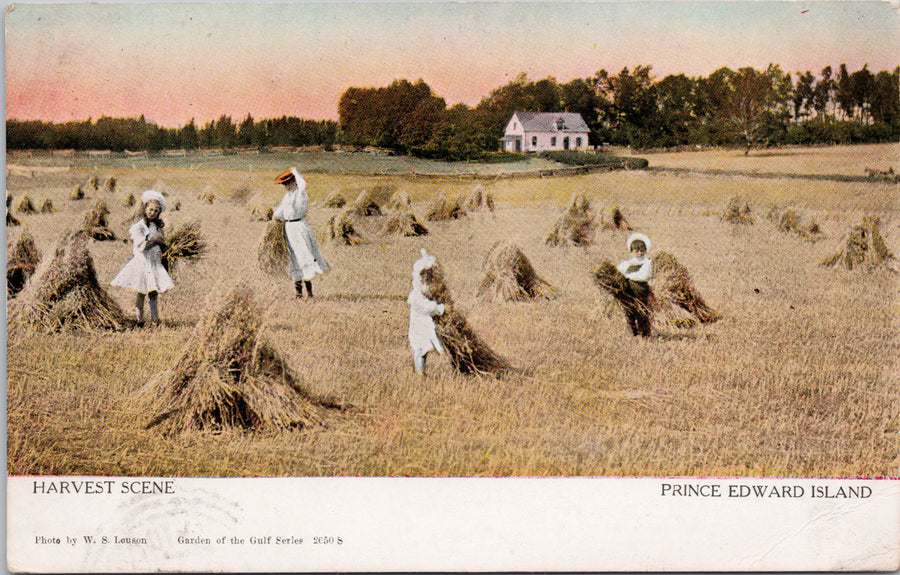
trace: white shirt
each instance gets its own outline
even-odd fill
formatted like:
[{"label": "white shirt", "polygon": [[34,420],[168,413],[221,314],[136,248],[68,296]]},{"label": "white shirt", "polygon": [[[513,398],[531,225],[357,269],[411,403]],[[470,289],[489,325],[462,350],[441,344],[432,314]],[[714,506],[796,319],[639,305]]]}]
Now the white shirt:
[{"label": "white shirt", "polygon": [[652,264],[650,259],[645,256],[635,256],[627,259],[621,262],[616,268],[628,279],[643,282],[648,282],[652,274]]}]

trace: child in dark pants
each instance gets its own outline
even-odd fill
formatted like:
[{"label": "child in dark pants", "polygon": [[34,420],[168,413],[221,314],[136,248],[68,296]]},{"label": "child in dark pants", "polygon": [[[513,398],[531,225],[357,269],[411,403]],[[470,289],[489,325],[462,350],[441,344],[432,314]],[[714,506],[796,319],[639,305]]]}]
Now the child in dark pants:
[{"label": "child in dark pants", "polygon": [[635,336],[649,337],[651,333],[651,321],[649,280],[652,274],[652,262],[645,256],[650,247],[650,239],[643,233],[632,233],[627,240],[627,246],[632,256],[618,264],[617,269],[628,279],[628,292],[623,301],[626,318],[630,329]]}]

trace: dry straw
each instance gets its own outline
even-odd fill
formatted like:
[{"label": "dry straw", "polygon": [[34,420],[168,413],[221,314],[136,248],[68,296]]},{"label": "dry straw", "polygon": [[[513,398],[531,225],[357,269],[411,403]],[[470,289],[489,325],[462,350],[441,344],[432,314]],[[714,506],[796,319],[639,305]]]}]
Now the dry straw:
[{"label": "dry straw", "polygon": [[110,212],[105,202],[101,200],[97,200],[91,207],[86,214],[82,223],[81,230],[90,237],[98,241],[115,240],[115,235],[108,225],[107,217]]},{"label": "dry straw", "polygon": [[408,211],[399,211],[390,213],[384,228],[384,233],[388,235],[417,236],[428,235],[428,229],[416,219],[415,215]]},{"label": "dry straw", "polygon": [[445,305],[444,315],[435,316],[435,326],[437,335],[447,351],[452,365],[459,372],[468,375],[480,375],[501,377],[511,372],[512,368],[508,361],[496,354],[474,331],[469,325],[463,313],[455,307],[440,264],[435,263],[432,268],[422,271],[422,277],[427,288],[425,294],[429,299]]},{"label": "dry straw", "polygon": [[100,180],[98,176],[92,176],[89,180],[87,185],[95,190],[99,190],[100,182]]},{"label": "dry straw", "polygon": [[340,190],[334,190],[324,199],[324,206],[330,208],[343,208],[347,203],[347,201],[343,194]]},{"label": "dry straw", "polygon": [[252,218],[258,221],[272,221],[274,210],[271,204],[262,192],[257,192],[248,199],[246,206]]},{"label": "dry straw", "polygon": [[632,231],[633,228],[618,207],[614,207],[611,211],[610,216],[610,221],[603,224],[604,229]]},{"label": "dry straw", "polygon": [[105,186],[107,192],[112,193],[116,192],[117,185],[117,181],[115,177],[110,177],[106,182]]},{"label": "dry straw", "polygon": [[457,219],[466,215],[466,211],[463,205],[463,199],[459,196],[449,197],[445,194],[441,194],[432,200],[426,213],[425,218],[430,221],[439,221],[453,219]]},{"label": "dry straw", "polygon": [[467,199],[466,206],[469,210],[475,210],[486,209],[490,211],[494,211],[495,207],[494,199],[492,195],[484,189],[484,187],[479,185],[475,187],[468,197]]},{"label": "dry straw", "polygon": [[529,261],[517,245],[501,240],[493,245],[486,257],[483,264],[487,274],[479,286],[477,296],[491,302],[516,301],[524,301],[538,299],[551,299],[558,295],[558,291],[537,274]]},{"label": "dry straw", "polygon": [[[688,270],[671,254],[667,252],[658,252],[652,256],[653,270],[653,284],[655,288],[655,307],[663,311],[669,322],[679,327],[689,327],[698,323],[710,323],[719,320],[723,316],[708,305],[701,296],[691,280]],[[679,310],[685,310],[691,316],[684,316]]]},{"label": "dry straw", "polygon": [[770,212],[768,218],[776,221],[776,226],[779,231],[786,233],[793,233],[805,240],[814,242],[825,237],[819,226],[812,218],[806,225],[802,223],[802,216],[797,212],[791,209],[781,211],[774,207]]},{"label": "dry straw", "polygon": [[76,201],[81,200],[85,198],[85,193],[81,185],[76,185],[70,195],[70,199]]},{"label": "dry straw", "polygon": [[167,234],[161,256],[163,264],[167,270],[174,269],[178,261],[195,261],[202,258],[206,253],[208,246],[201,233],[201,223],[196,220],[181,225]]},{"label": "dry straw", "polygon": [[218,431],[229,428],[248,429],[272,428],[279,429],[300,429],[324,424],[324,415],[328,407],[334,407],[312,396],[300,383],[295,375],[276,351],[263,337],[262,309],[253,301],[252,290],[237,288],[222,298],[210,301],[176,361],[142,387],[132,400],[134,405],[150,416],[145,428],[158,428],[167,436],[194,430]]},{"label": "dry straw", "polygon": [[350,209],[354,214],[362,216],[377,216],[382,215],[382,211],[378,202],[379,198],[380,188],[376,187],[362,192],[359,194]]},{"label": "dry straw", "polygon": [[51,213],[55,211],[55,208],[51,199],[49,198],[44,198],[41,202],[40,213]]},{"label": "dry straw", "polygon": [[38,212],[34,205],[32,201],[28,195],[21,196],[16,205],[16,211],[25,214],[34,214]]},{"label": "dry straw", "polygon": [[11,254],[7,255],[7,298],[15,297],[24,287],[29,278],[33,275],[42,258],[33,237],[27,230],[23,230],[22,234],[16,243]]},{"label": "dry straw", "polygon": [[199,191],[197,195],[197,199],[204,201],[208,203],[214,203],[216,196],[215,192],[212,186],[207,185],[203,189]]},{"label": "dry straw", "polygon": [[354,227],[353,218],[354,213],[352,209],[346,209],[334,215],[327,221],[325,232],[327,237],[331,240],[337,243],[347,245],[358,245],[362,243],[362,238]]},{"label": "dry straw", "polygon": [[128,194],[123,201],[123,206],[128,207],[132,207],[136,204],[136,199],[134,195],[132,194]]},{"label": "dry straw", "polygon": [[572,196],[567,207],[559,217],[545,240],[548,245],[557,246],[583,246],[590,245],[593,241],[596,225],[596,217],[589,201],[585,196],[576,193]]},{"label": "dry straw", "polygon": [[751,212],[751,209],[748,203],[738,197],[734,197],[729,202],[721,218],[723,221],[734,224],[746,225],[750,225],[754,223],[754,219]]},{"label": "dry straw", "polygon": [[53,258],[49,265],[22,293],[10,314],[11,323],[33,331],[54,332],[64,329],[120,329],[130,324],[119,306],[100,285],[97,279],[93,261],[87,247],[87,236],[80,232],[66,233],[58,244]]},{"label": "dry straw", "polygon": [[257,250],[257,259],[260,269],[269,275],[278,276],[283,276],[289,260],[289,250],[286,239],[284,221],[279,219],[268,222],[265,229]]},{"label": "dry straw", "polygon": [[821,265],[831,267],[839,264],[847,269],[862,268],[871,269],[881,266],[889,265],[894,263],[895,257],[889,250],[880,232],[880,218],[873,216],[865,216],[859,225],[852,227],[845,243],[836,254],[823,261]]},{"label": "dry straw", "polygon": [[10,208],[12,201],[12,197],[7,194],[6,201],[6,224],[8,227],[21,225],[18,219],[14,216],[10,210]]},{"label": "dry straw", "polygon": [[398,190],[391,195],[386,204],[386,208],[403,211],[406,210],[411,206],[410,198],[405,190]]}]

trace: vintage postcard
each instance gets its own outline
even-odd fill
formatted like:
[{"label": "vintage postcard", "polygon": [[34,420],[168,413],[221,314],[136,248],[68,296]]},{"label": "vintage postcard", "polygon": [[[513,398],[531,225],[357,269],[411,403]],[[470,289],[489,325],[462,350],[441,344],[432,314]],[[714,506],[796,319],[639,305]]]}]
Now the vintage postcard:
[{"label": "vintage postcard", "polygon": [[7,3],[5,12],[6,186],[7,568],[13,572],[775,571],[892,570],[900,569],[900,298],[900,21],[896,2],[611,2]]}]

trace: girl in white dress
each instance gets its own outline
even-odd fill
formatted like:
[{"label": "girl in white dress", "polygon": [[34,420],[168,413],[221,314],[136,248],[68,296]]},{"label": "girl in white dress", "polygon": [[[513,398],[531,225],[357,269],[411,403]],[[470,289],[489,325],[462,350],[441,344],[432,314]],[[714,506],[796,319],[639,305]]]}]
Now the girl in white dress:
[{"label": "girl in white dress", "polygon": [[627,297],[623,301],[627,322],[634,336],[651,337],[651,309],[649,281],[652,275],[652,261],[646,256],[651,244],[649,237],[642,233],[632,233],[628,238],[626,243],[632,256],[618,264],[618,270],[628,279],[628,286]]},{"label": "girl in white dress", "polygon": [[160,217],[166,206],[164,195],[154,190],[147,190],[141,196],[143,216],[128,229],[132,242],[133,257],[120,271],[110,284],[138,291],[133,312],[136,322],[142,323],[145,297],[149,296],[150,321],[154,324],[159,324],[157,296],[174,285],[161,260],[161,249],[163,245],[163,223]]},{"label": "girl in white dress", "polygon": [[285,185],[286,192],[277,208],[273,211],[273,218],[284,220],[286,240],[289,250],[290,264],[289,275],[294,281],[297,298],[303,298],[302,289],[305,283],[308,299],[313,297],[311,278],[328,271],[329,267],[320,251],[311,229],[305,217],[308,203],[305,180],[294,167],[277,175],[274,182]]},{"label": "girl in white dress", "polygon": [[442,354],[444,349],[436,333],[433,315],[443,315],[445,306],[426,297],[425,292],[427,287],[421,276],[423,271],[431,268],[435,262],[435,257],[427,253],[425,249],[421,249],[421,258],[414,261],[412,275],[412,289],[408,297],[409,315],[408,337],[416,373],[424,375],[426,355],[429,351],[435,350]]}]

